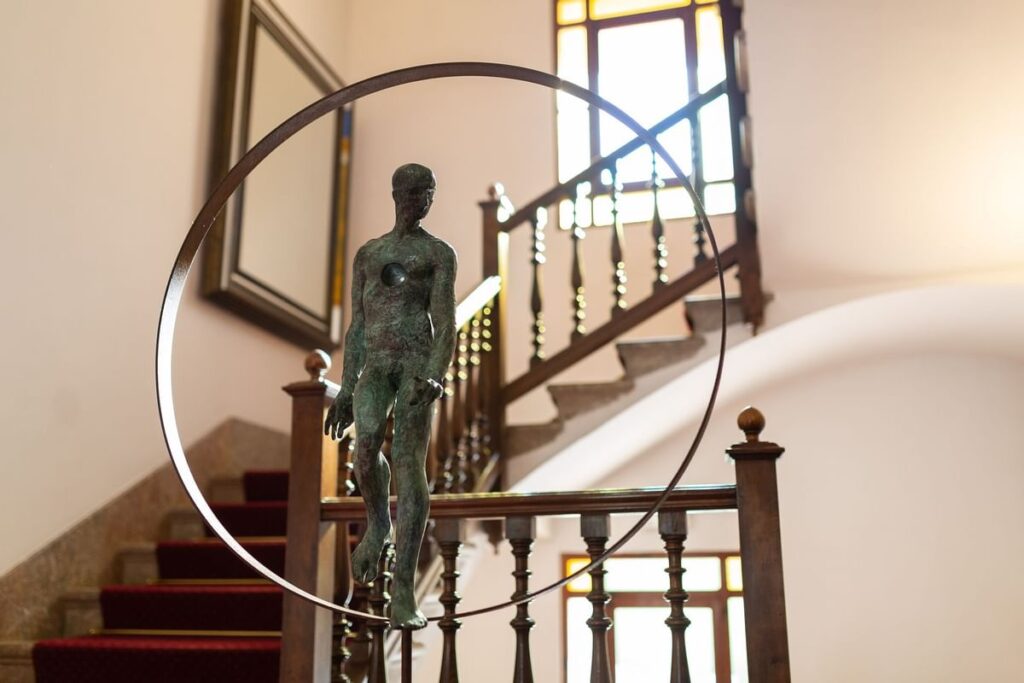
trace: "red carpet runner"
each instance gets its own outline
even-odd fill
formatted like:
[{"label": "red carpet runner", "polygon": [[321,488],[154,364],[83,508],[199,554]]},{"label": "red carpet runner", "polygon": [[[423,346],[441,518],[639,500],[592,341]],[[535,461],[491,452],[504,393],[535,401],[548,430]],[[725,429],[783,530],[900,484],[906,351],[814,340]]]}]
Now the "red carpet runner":
[{"label": "red carpet runner", "polygon": [[[281,590],[260,580],[215,538],[158,543],[157,560],[161,582],[151,585],[121,585],[104,587],[100,597],[105,633],[82,637],[37,642],[33,652],[37,683],[277,683],[280,640],[274,633],[266,637],[244,637],[237,632],[279,632],[281,625]],[[258,559],[280,574],[284,567],[287,472],[248,472],[244,478],[246,503],[212,505],[221,520]],[[137,635],[124,635],[124,631],[144,631]]]}]

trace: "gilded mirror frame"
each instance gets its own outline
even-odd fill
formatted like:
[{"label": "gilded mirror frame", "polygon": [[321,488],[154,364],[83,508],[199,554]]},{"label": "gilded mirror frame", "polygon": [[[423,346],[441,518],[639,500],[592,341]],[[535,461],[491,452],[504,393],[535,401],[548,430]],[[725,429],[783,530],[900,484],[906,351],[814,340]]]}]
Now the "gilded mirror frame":
[{"label": "gilded mirror frame", "polygon": [[[202,289],[207,298],[273,333],[307,349],[313,347],[335,350],[341,342],[345,256],[345,246],[351,141],[352,109],[346,106],[335,114],[332,156],[329,240],[323,247],[323,258],[327,260],[327,276],[324,288],[325,305],[321,314],[240,267],[240,246],[244,232],[244,183],[232,196],[212,227],[204,258]],[[224,4],[223,31],[219,70],[218,97],[210,185],[216,185],[247,151],[252,103],[257,29],[263,29],[323,96],[340,89],[345,85],[325,60],[271,0],[230,0]]]}]

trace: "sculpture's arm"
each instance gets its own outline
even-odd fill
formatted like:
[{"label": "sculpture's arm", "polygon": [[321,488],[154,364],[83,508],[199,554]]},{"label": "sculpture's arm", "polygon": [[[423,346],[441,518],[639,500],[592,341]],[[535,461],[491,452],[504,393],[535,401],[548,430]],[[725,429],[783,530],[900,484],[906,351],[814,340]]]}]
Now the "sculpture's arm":
[{"label": "sculpture's arm", "polygon": [[365,363],[366,352],[365,325],[363,306],[363,290],[364,284],[363,261],[363,250],[359,249],[354,260],[353,269],[351,313],[351,321],[345,339],[343,355],[343,371],[339,395],[351,397],[360,373]]},{"label": "sculpture's arm", "polygon": [[456,277],[457,263],[455,252],[448,244],[441,242],[438,247],[438,260],[435,269],[433,286],[430,294],[429,311],[434,331],[434,338],[426,369],[427,377],[443,385],[444,376],[451,361],[455,347],[456,338],[455,321],[455,299],[454,286]]}]

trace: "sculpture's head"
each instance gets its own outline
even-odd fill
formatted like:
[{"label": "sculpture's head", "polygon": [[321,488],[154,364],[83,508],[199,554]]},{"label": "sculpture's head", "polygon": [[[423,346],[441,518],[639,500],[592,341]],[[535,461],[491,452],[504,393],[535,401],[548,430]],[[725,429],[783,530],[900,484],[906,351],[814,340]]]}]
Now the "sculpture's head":
[{"label": "sculpture's head", "polygon": [[411,163],[400,166],[394,173],[392,179],[393,196],[398,214],[418,220],[426,216],[432,204],[436,187],[436,179],[431,169],[420,164]]}]

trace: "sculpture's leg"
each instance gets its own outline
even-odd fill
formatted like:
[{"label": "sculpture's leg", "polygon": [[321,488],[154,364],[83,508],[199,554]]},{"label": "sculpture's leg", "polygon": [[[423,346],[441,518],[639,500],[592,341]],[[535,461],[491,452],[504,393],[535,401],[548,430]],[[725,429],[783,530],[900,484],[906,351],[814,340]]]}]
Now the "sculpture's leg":
[{"label": "sculpture's leg", "polygon": [[424,615],[418,610],[414,594],[414,576],[429,511],[429,491],[425,468],[433,405],[409,405],[409,391],[400,390],[395,408],[395,430],[392,448],[392,458],[396,473],[398,497],[396,565],[392,590],[392,625],[398,628],[416,629],[427,625]]},{"label": "sculpture's leg", "polygon": [[354,392],[353,410],[355,419],[356,441],[354,469],[359,489],[367,507],[367,527],[361,540],[352,556],[353,579],[365,584],[373,581],[377,575],[380,555],[391,534],[391,524],[389,506],[390,484],[390,471],[386,460],[380,450],[384,440],[388,413],[394,393],[386,373],[370,367],[364,369]]}]

